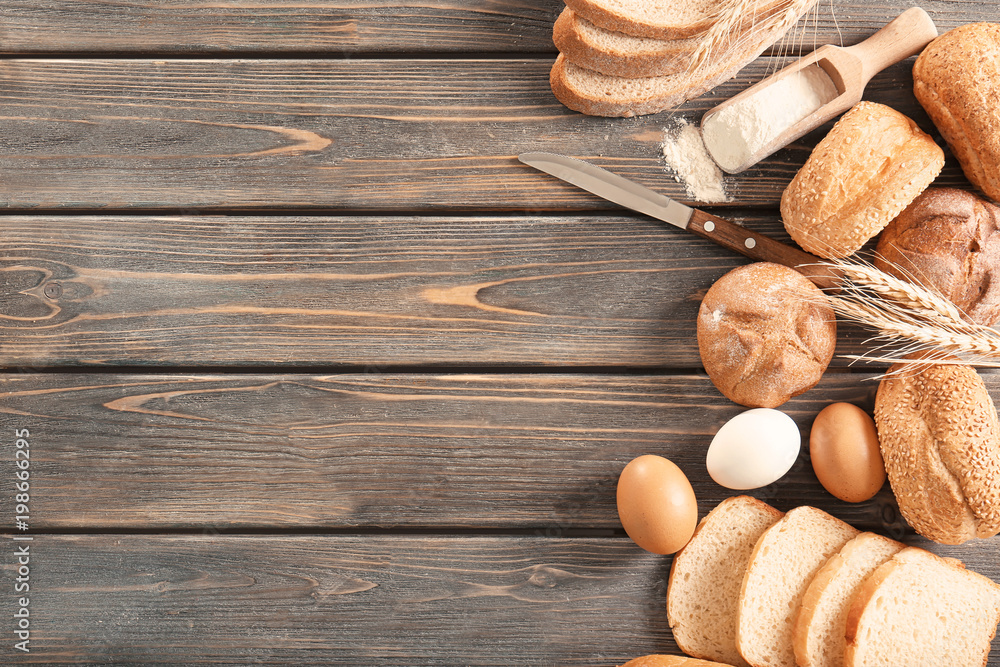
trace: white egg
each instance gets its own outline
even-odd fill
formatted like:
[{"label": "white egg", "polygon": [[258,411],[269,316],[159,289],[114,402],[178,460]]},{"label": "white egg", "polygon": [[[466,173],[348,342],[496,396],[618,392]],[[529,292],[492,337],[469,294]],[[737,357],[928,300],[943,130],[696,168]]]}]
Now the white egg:
[{"label": "white egg", "polygon": [[773,483],[787,473],[797,459],[801,445],[801,435],[795,422],[785,413],[771,408],[756,408],[744,412],[732,418],[720,428],[714,437],[708,450],[706,463],[709,474],[718,484],[731,489],[740,490],[754,489]]}]

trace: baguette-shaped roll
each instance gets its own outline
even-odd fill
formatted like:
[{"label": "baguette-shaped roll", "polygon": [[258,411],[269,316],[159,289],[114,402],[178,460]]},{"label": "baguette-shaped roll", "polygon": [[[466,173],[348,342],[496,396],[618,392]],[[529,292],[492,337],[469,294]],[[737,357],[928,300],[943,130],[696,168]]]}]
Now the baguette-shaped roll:
[{"label": "baguette-shaped roll", "polygon": [[884,105],[863,101],[846,113],[817,145],[806,162],[783,192],[780,208],[785,227],[791,237],[807,251],[828,259],[845,257],[854,253],[879,232],[928,186],[940,172],[944,164],[944,154],[940,147],[908,117]]},{"label": "baguette-shaped roll", "polygon": [[974,23],[961,26],[945,33],[929,44],[917,59],[913,68],[914,94],[944,138],[961,165],[968,179],[992,199],[1000,201],[1000,25],[991,23]]},{"label": "baguette-shaped roll", "polygon": [[939,543],[958,544],[976,537],[987,538],[1000,533],[1000,427],[995,406],[983,381],[973,367],[966,365],[933,365],[912,363],[894,365],[881,382],[876,396],[874,415],[888,478],[903,517],[920,534]]}]

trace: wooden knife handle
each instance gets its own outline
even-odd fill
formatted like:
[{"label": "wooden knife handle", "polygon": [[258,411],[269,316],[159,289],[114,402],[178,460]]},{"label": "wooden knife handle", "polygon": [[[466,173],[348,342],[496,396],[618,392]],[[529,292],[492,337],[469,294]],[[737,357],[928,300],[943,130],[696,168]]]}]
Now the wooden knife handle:
[{"label": "wooden knife handle", "polygon": [[694,209],[687,230],[755,260],[777,263],[796,269],[822,289],[836,290],[841,276],[837,269],[816,256],[780,242],[698,209]]}]

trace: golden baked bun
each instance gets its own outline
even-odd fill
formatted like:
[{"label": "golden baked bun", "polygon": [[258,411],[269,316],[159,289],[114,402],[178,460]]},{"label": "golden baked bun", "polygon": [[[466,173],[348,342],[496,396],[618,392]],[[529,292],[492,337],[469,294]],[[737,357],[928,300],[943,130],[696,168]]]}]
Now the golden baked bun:
[{"label": "golden baked bun", "polygon": [[933,181],[944,165],[944,154],[940,147],[908,117],[884,105],[862,101],[846,113],[817,145],[806,162],[783,192],[780,209],[785,228],[791,237],[807,251],[828,259],[847,257],[854,253],[879,232]]},{"label": "golden baked bun", "polygon": [[730,400],[748,407],[776,407],[813,387],[820,379],[832,357],[836,342],[836,322],[832,309],[824,303],[825,296],[815,285],[794,269],[773,263],[760,262],[740,267],[727,273],[711,286],[701,304],[697,320],[697,338],[702,362],[713,384]]},{"label": "golden baked bun", "polygon": [[944,138],[961,165],[968,179],[992,199],[1000,201],[1000,24],[979,22],[960,26],[941,35],[928,45],[917,59],[913,68],[914,94]]},{"label": "golden baked bun", "polygon": [[1000,532],[1000,434],[996,409],[983,381],[970,365],[895,364],[880,383],[875,402],[875,419],[888,478],[903,517],[920,534],[939,543],[959,544],[973,538],[988,538]]},{"label": "golden baked bun", "polygon": [[952,302],[974,322],[989,326],[1000,320],[1000,208],[972,193],[952,188],[928,188],[883,230],[879,237],[874,264],[883,271],[918,283],[933,290]]}]

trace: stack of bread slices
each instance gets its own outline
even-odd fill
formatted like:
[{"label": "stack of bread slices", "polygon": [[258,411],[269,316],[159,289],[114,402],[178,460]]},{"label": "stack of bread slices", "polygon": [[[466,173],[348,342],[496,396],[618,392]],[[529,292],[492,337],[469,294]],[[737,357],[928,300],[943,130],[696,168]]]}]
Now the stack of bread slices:
[{"label": "stack of bread slices", "polygon": [[763,502],[743,495],[723,501],[703,519],[690,543],[673,558],[667,597],[668,619],[678,646],[691,656],[732,665],[760,667],[792,667],[904,665],[979,666],[986,664],[1000,616],[1000,586],[986,577],[965,569],[960,562],[868,532],[863,532],[816,508],[804,506],[782,513]]},{"label": "stack of bread slices", "polygon": [[817,0],[703,0],[696,2],[633,0],[564,0],[567,6],[554,24],[553,40],[560,53],[551,71],[550,82],[555,96],[566,106],[581,113],[600,116],[631,116],[655,113],[673,107],[698,96],[729,79],[781,37]]}]

